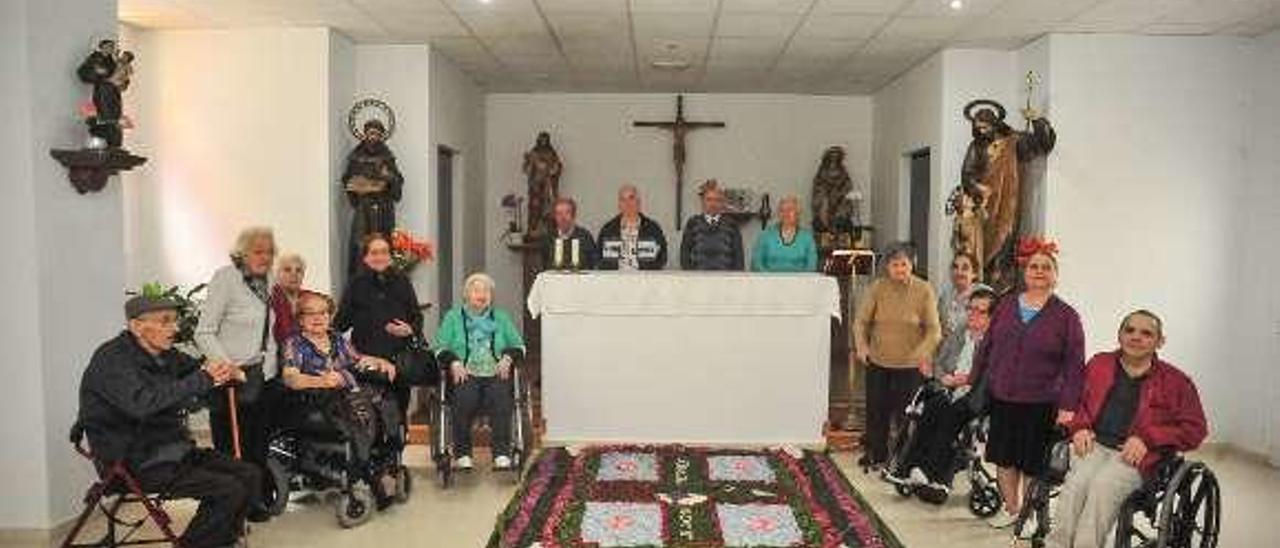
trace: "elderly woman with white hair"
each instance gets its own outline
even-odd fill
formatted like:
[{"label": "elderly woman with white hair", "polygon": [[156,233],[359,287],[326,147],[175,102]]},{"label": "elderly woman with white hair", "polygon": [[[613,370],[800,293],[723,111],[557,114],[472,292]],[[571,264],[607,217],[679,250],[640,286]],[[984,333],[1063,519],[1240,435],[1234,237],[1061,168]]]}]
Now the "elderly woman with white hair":
[{"label": "elderly woman with white hair", "polygon": [[[237,391],[238,436],[243,459],[260,466],[265,474],[267,432],[273,406],[281,391],[277,377],[277,343],[271,336],[270,276],[276,250],[273,232],[268,227],[250,227],[241,231],[230,254],[231,264],[218,269],[210,281],[194,336],[196,344],[208,360],[235,363],[245,368],[246,382]],[[211,432],[215,448],[228,456],[235,453],[228,398],[220,393],[212,399],[210,412]]]},{"label": "elderly woman with white hair", "polygon": [[476,273],[466,279],[463,292],[464,302],[448,311],[444,317],[432,345],[436,349],[437,363],[448,364],[448,373],[455,388],[453,403],[455,419],[453,423],[456,460],[455,467],[465,470],[472,468],[471,426],[477,412],[486,406],[492,431],[493,469],[510,469],[511,421],[507,418],[513,413],[514,393],[512,368],[525,352],[524,342],[510,314],[493,306],[494,280],[486,274]]},{"label": "elderly woman with white hair", "polygon": [[798,198],[794,196],[786,196],[779,202],[778,209],[779,222],[764,230],[757,238],[752,252],[751,269],[756,272],[816,272],[818,256],[816,243],[812,232],[800,226],[800,208]]},{"label": "elderly woman with white hair", "polygon": [[272,333],[278,347],[283,347],[285,341],[298,332],[299,328],[295,311],[300,294],[301,296],[306,269],[305,261],[298,255],[290,253],[281,256],[277,262],[275,281],[271,291],[270,304],[274,315]]}]

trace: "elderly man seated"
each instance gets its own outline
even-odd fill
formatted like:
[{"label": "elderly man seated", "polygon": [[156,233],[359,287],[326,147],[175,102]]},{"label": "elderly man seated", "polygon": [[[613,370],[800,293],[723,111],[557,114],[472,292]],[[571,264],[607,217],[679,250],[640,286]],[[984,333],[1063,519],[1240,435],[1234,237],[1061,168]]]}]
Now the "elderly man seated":
[{"label": "elderly man seated", "polygon": [[245,517],[257,522],[266,518],[264,510],[248,510],[257,506],[261,487],[260,473],[254,465],[234,461],[216,452],[196,448],[186,424],[187,411],[209,390],[244,378],[239,368],[226,362],[201,363],[171,348],[178,328],[177,302],[145,296],[130,298],[125,307],[129,329],[98,347],[81,380],[79,418],[96,458],[105,463],[124,460],[144,491],[161,492],[176,498],[196,498],[201,504],[181,538],[184,547],[232,546],[242,534]]},{"label": "elderly man seated", "polygon": [[1120,350],[1096,354],[1086,366],[1084,386],[1080,404],[1069,425],[1074,459],[1058,500],[1054,525],[1047,539],[1047,547],[1080,548],[1104,546],[1124,500],[1152,475],[1162,453],[1189,451],[1196,448],[1207,435],[1206,421],[1197,391],[1190,378],[1172,365],[1158,358],[1156,352],[1164,343],[1161,320],[1148,310],[1138,310],[1125,317],[1118,332]]}]

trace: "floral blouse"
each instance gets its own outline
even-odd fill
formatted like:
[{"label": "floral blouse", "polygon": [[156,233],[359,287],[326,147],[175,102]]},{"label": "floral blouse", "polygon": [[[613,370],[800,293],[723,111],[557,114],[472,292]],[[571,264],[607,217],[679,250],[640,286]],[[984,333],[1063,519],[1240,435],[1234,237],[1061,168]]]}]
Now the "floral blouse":
[{"label": "floral blouse", "polygon": [[359,359],[349,344],[343,337],[331,332],[330,336],[331,350],[327,355],[322,352],[309,340],[300,334],[291,335],[286,341],[283,351],[283,367],[294,368],[307,375],[319,376],[330,370],[338,371],[344,378],[348,387],[356,387],[353,370]]}]

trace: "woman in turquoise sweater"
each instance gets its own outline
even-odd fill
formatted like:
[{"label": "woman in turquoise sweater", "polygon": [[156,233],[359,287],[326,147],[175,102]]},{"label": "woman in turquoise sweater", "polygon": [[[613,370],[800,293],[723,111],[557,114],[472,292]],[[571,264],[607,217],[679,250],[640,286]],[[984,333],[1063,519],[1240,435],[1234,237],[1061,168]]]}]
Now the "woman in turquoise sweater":
[{"label": "woman in turquoise sweater", "polygon": [[481,272],[468,277],[463,285],[464,304],[451,309],[446,314],[432,344],[436,350],[438,363],[447,364],[454,389],[453,394],[455,467],[463,470],[472,468],[471,426],[477,412],[484,406],[492,429],[493,469],[508,469],[512,464],[510,453],[510,417],[513,412],[514,397],[511,373],[515,361],[523,357],[525,350],[524,342],[509,313],[491,306],[495,284],[492,278]]},{"label": "woman in turquoise sweater", "polygon": [[787,196],[780,201],[778,207],[779,223],[771,226],[757,237],[752,254],[752,270],[758,272],[815,272],[817,268],[817,248],[812,232],[799,227],[799,202],[795,196]]}]

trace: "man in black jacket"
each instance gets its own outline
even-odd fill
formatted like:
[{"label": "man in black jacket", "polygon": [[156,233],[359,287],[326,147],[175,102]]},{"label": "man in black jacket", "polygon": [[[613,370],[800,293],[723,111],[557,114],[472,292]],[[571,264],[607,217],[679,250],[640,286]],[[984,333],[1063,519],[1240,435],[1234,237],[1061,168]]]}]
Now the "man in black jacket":
[{"label": "man in black jacket", "polygon": [[[185,547],[225,546],[236,542],[251,507],[260,508],[261,476],[256,466],[232,460],[211,450],[196,448],[186,424],[186,415],[205,393],[218,386],[243,380],[243,371],[229,362],[210,362],[203,365],[172,348],[178,325],[177,305],[174,301],[138,295],[124,305],[129,329],[97,348],[81,380],[79,418],[96,458],[104,464],[124,460],[145,491],[165,493],[173,497],[200,499],[199,509],[181,538]],[[267,516],[258,509],[252,517],[256,521]]]},{"label": "man in black jacket", "polygon": [[600,255],[597,267],[601,270],[621,270],[625,271],[648,270],[660,270],[665,267],[667,260],[667,240],[659,224],[641,213],[641,200],[635,185],[625,184],[618,191],[618,202],[619,214],[609,221],[601,228],[597,242]]},{"label": "man in black jacket", "polygon": [[[597,255],[595,242],[590,232],[576,223],[577,205],[572,198],[560,197],[554,202],[553,209],[554,228],[548,236],[545,251],[545,263],[547,269],[590,270],[596,269]],[[558,247],[560,260],[556,260]]]}]

